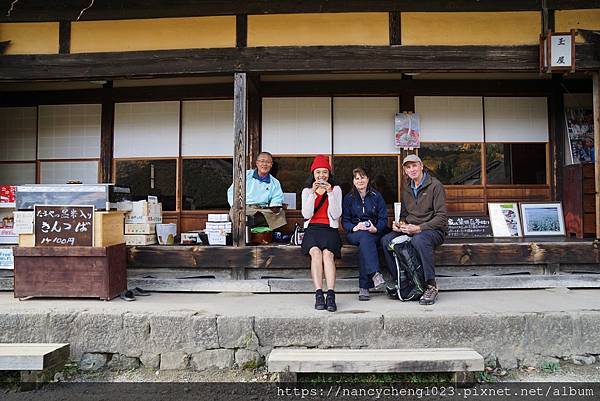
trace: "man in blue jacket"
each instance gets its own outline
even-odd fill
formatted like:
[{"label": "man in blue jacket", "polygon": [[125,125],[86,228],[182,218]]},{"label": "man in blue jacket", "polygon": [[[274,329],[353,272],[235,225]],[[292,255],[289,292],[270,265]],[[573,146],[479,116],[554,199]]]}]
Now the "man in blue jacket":
[{"label": "man in blue jacket", "polygon": [[[251,216],[262,215],[269,227],[273,230],[278,228],[286,224],[285,212],[282,210],[283,200],[283,192],[280,182],[274,177],[270,173],[273,163],[272,155],[268,152],[261,152],[257,157],[255,169],[247,170],[246,175],[246,215]],[[229,188],[227,193],[230,206],[233,204],[233,183]]]}]

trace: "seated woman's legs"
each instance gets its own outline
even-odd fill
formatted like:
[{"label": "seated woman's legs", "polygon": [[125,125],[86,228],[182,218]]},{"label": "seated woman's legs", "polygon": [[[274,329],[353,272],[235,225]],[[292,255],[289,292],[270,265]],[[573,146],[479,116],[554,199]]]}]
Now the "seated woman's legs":
[{"label": "seated woman's legs", "polygon": [[380,271],[379,266],[379,260],[377,248],[378,236],[364,231],[359,231],[357,232],[348,234],[347,238],[349,243],[359,247],[359,288],[366,289],[372,288],[374,285],[372,279],[373,274]]},{"label": "seated woman's legs", "polygon": [[323,253],[320,249],[316,247],[312,247],[309,252],[311,259],[311,275],[315,289],[322,289],[323,275]]},{"label": "seated woman's legs", "polygon": [[334,258],[334,254],[326,248],[322,253],[323,255],[323,263],[328,290],[334,290],[335,284],[336,274],[336,270]]}]

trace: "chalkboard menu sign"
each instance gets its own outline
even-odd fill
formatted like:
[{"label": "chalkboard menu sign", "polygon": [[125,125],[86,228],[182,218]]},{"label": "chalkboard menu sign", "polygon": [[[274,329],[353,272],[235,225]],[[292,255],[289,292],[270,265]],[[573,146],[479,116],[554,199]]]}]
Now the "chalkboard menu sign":
[{"label": "chalkboard menu sign", "polygon": [[34,208],[35,246],[93,246],[93,234],[94,206],[58,206],[36,205]]},{"label": "chalkboard menu sign", "polygon": [[452,216],[448,218],[448,238],[480,238],[493,237],[489,216]]}]

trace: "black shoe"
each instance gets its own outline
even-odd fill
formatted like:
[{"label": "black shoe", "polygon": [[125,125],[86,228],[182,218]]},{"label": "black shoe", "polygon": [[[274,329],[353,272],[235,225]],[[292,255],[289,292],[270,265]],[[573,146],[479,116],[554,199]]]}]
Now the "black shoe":
[{"label": "black shoe", "polygon": [[386,285],[385,287],[388,297],[392,299],[398,299],[398,291],[396,286]]},{"label": "black shoe", "polygon": [[151,295],[150,292],[146,291],[139,287],[136,287],[131,290],[135,296],[149,296]]},{"label": "black shoe", "polygon": [[424,305],[431,305],[435,303],[438,294],[438,290],[436,286],[430,285],[429,284],[425,292],[421,297],[419,301],[419,304]]},{"label": "black shoe", "polygon": [[359,301],[369,301],[370,297],[369,296],[369,289],[359,288],[359,293],[358,297]]},{"label": "black shoe", "polygon": [[328,292],[326,301],[326,305],[327,311],[331,312],[335,312],[337,310],[337,306],[335,300],[335,293]]},{"label": "black shoe", "polygon": [[326,305],[324,296],[322,292],[315,294],[315,309],[318,310],[324,310],[326,309]]},{"label": "black shoe", "polygon": [[119,296],[120,298],[126,301],[135,301],[135,297],[133,292],[129,290],[126,290],[119,294]]}]

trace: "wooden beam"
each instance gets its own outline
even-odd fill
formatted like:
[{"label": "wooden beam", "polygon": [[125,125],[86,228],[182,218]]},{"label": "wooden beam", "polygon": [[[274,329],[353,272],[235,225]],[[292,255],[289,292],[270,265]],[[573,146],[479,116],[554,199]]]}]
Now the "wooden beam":
[{"label": "wooden beam", "polygon": [[[443,71],[466,72],[481,71],[538,72],[538,46],[518,46],[327,46],[200,49],[95,53],[60,55],[24,55],[4,56],[0,62],[0,80],[88,80],[142,77],[175,77],[205,74],[225,74],[240,71],[278,73],[361,71]],[[594,57],[594,44],[577,44],[577,70],[597,70],[600,66],[600,60]]]},{"label": "wooden beam", "polygon": [[247,158],[246,168],[254,168],[256,161],[256,157],[261,150],[261,131],[262,109],[262,100],[260,92],[260,77],[256,74],[248,74],[248,135]]},{"label": "wooden beam", "polygon": [[234,143],[233,174],[233,203],[232,207],[233,227],[232,237],[234,247],[245,247],[246,238],[246,216],[245,212],[246,208],[246,147],[248,130],[247,109],[248,111],[247,73],[236,73],[234,76]]},{"label": "wooden beam", "polygon": [[593,107],[594,129],[594,133],[595,177],[595,202],[596,238],[600,240],[600,164],[598,160],[600,152],[600,71],[598,71],[593,74]]},{"label": "wooden beam", "polygon": [[59,54],[69,54],[71,45],[71,21],[60,21],[59,26]]}]

